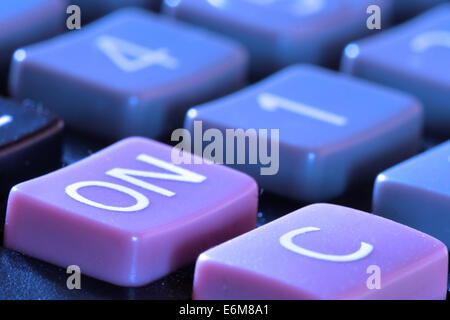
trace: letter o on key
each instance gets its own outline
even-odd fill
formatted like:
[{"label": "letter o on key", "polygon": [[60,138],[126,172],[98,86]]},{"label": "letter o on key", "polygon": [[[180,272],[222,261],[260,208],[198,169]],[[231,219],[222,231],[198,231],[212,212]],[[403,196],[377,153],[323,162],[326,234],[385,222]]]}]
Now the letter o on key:
[{"label": "letter o on key", "polygon": [[[134,190],[117,184],[99,181],[82,181],[70,185],[65,188],[65,192],[71,197],[76,200],[82,203],[95,207],[111,211],[124,212],[132,212],[141,210],[145,208],[149,205],[149,200],[142,194]],[[89,199],[79,194],[78,190],[84,187],[88,187],[91,186],[102,187],[112,189],[117,191],[122,192],[132,197],[136,200],[136,204],[131,206],[125,207],[120,207],[105,205]]]},{"label": "letter o on key", "polygon": [[329,261],[336,262],[349,262],[358,260],[363,258],[369,255],[373,251],[373,246],[365,242],[361,242],[360,248],[355,252],[351,254],[345,255],[335,255],[325,254],[306,249],[303,248],[293,243],[292,239],[296,236],[302,234],[314,231],[318,231],[321,229],[314,227],[305,227],[290,231],[280,237],[280,242],[282,246],[289,250],[302,255],[316,259]]}]

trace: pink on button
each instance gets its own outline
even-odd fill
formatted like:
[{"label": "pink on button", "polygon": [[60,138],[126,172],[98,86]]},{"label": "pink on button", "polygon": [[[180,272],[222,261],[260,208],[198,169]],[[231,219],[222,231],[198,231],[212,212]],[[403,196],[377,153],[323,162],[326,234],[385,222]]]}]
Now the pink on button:
[{"label": "pink on button", "polygon": [[273,222],[238,237],[202,253],[197,260],[194,281],[194,299],[445,299],[447,290],[448,251],[446,246],[437,239],[405,226],[377,216],[349,208],[326,204],[316,204],[298,210]]},{"label": "pink on button", "polygon": [[5,229],[5,246],[36,258],[61,266],[78,265],[82,273],[114,284],[126,286],[140,286],[157,279],[194,260],[198,254],[212,246],[250,230],[256,226],[257,201],[258,191],[255,181],[246,175],[221,165],[203,163],[199,164],[174,164],[171,160],[172,147],[144,138],[127,138],[77,163],[42,177],[22,183],[13,188],[9,198]]}]

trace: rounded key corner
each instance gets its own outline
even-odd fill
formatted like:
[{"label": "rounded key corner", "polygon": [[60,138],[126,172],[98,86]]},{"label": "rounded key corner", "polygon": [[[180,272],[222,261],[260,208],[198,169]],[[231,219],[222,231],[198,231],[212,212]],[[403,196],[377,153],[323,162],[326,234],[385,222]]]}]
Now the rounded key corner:
[{"label": "rounded key corner", "polygon": [[407,94],[406,92],[406,96],[408,97],[411,109],[413,114],[414,114],[418,117],[423,118],[425,114],[425,106],[423,102],[420,99],[413,95],[411,94]]},{"label": "rounded key corner", "polygon": [[[375,196],[379,194],[386,188],[390,189],[395,187],[396,188],[407,188],[411,190],[417,188],[414,183],[409,183],[404,177],[403,169],[402,168],[406,166],[410,166],[421,154],[415,156],[397,164],[390,168],[378,174],[375,179],[374,184],[374,188],[373,192]],[[391,193],[392,189],[388,192]]]},{"label": "rounded key corner", "polygon": [[234,175],[237,179],[241,179],[242,183],[244,187],[243,193],[241,193],[241,196],[245,195],[249,195],[253,193],[259,194],[259,189],[260,187],[256,179],[250,175],[245,172],[232,168],[222,164],[218,164],[213,162],[212,164],[220,167],[225,170],[229,173]]},{"label": "rounded key corner", "polygon": [[192,125],[192,122],[196,120],[199,116],[199,112],[198,107],[190,107],[186,112],[184,122],[184,128],[190,130]]},{"label": "rounded key corner", "polygon": [[[438,246],[442,252],[443,253],[436,252],[439,257],[442,254],[442,260],[447,261],[448,261],[449,255],[449,247],[442,241],[441,240],[426,233],[419,231],[420,232],[424,234],[426,236],[431,238],[435,240],[437,248]],[[447,270],[448,268],[448,263],[447,265]]]},{"label": "rounded key corner", "polygon": [[243,174],[248,178],[249,188],[253,192],[259,193],[259,189],[260,187],[258,183],[255,178],[247,174]]},{"label": "rounded key corner", "polygon": [[28,182],[26,181],[27,182],[22,182],[15,185],[9,190],[8,195],[8,204],[15,200],[13,199],[18,195],[23,195],[24,193],[22,189],[23,185],[24,185]]},{"label": "rounded key corner", "polygon": [[15,50],[12,55],[12,63],[21,63],[26,61],[28,56],[27,49],[23,47],[22,47]]},{"label": "rounded key corner", "polygon": [[269,76],[265,79],[271,79],[269,78],[278,79],[281,77],[293,77],[301,73],[315,73],[323,71],[326,71],[327,69],[309,63],[305,63],[299,62],[285,67],[280,70],[272,75]]},{"label": "rounded key corner", "polygon": [[346,207],[343,207],[343,206],[325,202],[315,202],[317,203],[310,204],[295,211],[293,212],[297,212],[302,210],[306,210],[325,209],[341,209]]},{"label": "rounded key corner", "polygon": [[388,182],[390,179],[388,175],[384,172],[380,173],[376,176],[375,181],[375,186],[380,184]]},{"label": "rounded key corner", "polygon": [[198,256],[195,263],[195,268],[196,268],[200,265],[204,263],[207,263],[211,261],[211,257],[209,256],[209,252],[215,248],[213,247],[212,247],[201,253]]},{"label": "rounded key corner", "polygon": [[54,126],[56,134],[57,133],[63,132],[66,127],[66,124],[62,118],[56,117],[55,116],[55,121]]},{"label": "rounded key corner", "polygon": [[130,136],[120,140],[116,142],[116,144],[120,144],[137,143],[147,143],[151,141],[153,141],[148,138],[143,136],[139,136],[138,135],[134,136]]},{"label": "rounded key corner", "polygon": [[250,54],[247,48],[240,43],[231,39],[226,39],[226,43],[233,49],[233,53],[229,59],[236,65],[240,64],[241,65],[245,68],[249,68],[250,62]]}]

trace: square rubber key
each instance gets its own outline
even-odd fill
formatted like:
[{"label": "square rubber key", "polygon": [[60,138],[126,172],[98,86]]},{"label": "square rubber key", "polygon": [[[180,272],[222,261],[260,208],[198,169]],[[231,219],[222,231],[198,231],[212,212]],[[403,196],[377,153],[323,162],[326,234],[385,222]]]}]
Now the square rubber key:
[{"label": "square rubber key", "polygon": [[[206,152],[210,145],[204,148],[203,156],[215,161],[228,164],[253,176],[264,189],[281,195],[308,202],[326,201],[343,193],[351,186],[364,180],[372,181],[379,172],[415,154],[421,142],[422,118],[422,106],[415,98],[404,93],[321,68],[307,65],[296,65],[287,68],[252,86],[229,96],[196,107],[188,111],[185,126],[197,140],[201,131],[206,135],[209,129],[219,129],[224,137],[229,137],[228,129],[240,130],[247,141],[238,138],[234,145],[224,138],[223,160],[215,154],[212,158]],[[251,140],[259,140],[259,151],[251,157],[249,153],[258,147],[250,144]],[[239,159],[243,156],[234,149],[246,150],[244,162]],[[264,138],[258,138],[259,133],[268,138],[267,147]],[[263,156],[266,152],[270,157]]]},{"label": "square rubber key", "polygon": [[254,180],[246,175],[223,166],[204,162],[188,165],[176,165],[171,161],[172,147],[144,138],[127,138],[81,161],[47,175],[18,185],[13,188],[8,201],[4,246],[39,259],[64,267],[71,265],[79,266],[83,274],[118,285],[127,286],[140,286],[162,277],[196,259],[197,255],[208,248],[254,228],[256,223],[258,189]]},{"label": "square rubber key", "polygon": [[189,107],[241,87],[246,76],[247,56],[245,51],[240,45],[210,33],[137,8],[119,10],[75,32],[70,32],[43,43],[17,50],[14,55],[10,80],[11,94],[19,100],[28,99],[40,103],[63,118],[67,124],[85,133],[108,138],[120,138],[136,135],[155,137],[165,136],[170,130],[182,125],[183,114]]},{"label": "square rubber key", "polygon": [[408,22],[379,34],[348,45],[345,49],[341,69],[342,71],[408,92],[420,99],[424,105],[425,111],[426,129],[431,133],[450,137],[450,106],[448,102],[450,98],[450,3],[436,7]]},{"label": "square rubber key", "polygon": [[373,212],[385,217],[399,222],[427,233],[439,239],[450,247],[450,140],[422,154],[418,155],[387,170],[378,175],[375,184],[373,200]]},{"label": "square rubber key", "polygon": [[338,63],[341,51],[348,42],[375,31],[367,29],[366,21],[369,17],[367,10],[370,5],[379,5],[382,10],[382,27],[386,27],[391,22],[392,0],[315,0],[222,0],[218,1],[202,0],[164,0],[163,5],[163,12],[176,18],[221,33],[239,41],[246,46],[250,54],[251,71],[254,76],[265,76],[282,68],[295,63],[309,63],[325,65],[333,65]]},{"label": "square rubber key", "polygon": [[22,46],[48,38],[64,31],[65,26],[66,6],[66,0],[2,0],[0,3],[0,64],[1,81],[5,80],[9,64],[14,50]]},{"label": "square rubber key", "polygon": [[64,126],[62,121],[55,116],[30,106],[23,106],[11,100],[0,98],[0,193],[8,192],[16,184],[34,177],[39,176],[59,167],[61,162],[61,134]]},{"label": "square rubber key", "polygon": [[445,299],[447,291],[448,249],[443,243],[432,237],[400,224],[368,213],[340,206],[325,204],[315,204],[296,211],[272,222],[202,253],[197,260],[194,279],[194,299],[253,299],[385,299]]}]

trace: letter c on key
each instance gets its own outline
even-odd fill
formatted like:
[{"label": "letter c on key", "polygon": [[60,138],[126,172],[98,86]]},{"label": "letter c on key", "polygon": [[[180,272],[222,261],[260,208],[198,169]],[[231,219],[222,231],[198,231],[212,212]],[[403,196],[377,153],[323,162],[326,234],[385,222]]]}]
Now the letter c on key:
[{"label": "letter c on key", "polygon": [[313,227],[305,227],[303,228],[295,229],[281,236],[279,241],[282,246],[289,250],[302,255],[316,259],[329,261],[336,262],[349,262],[358,260],[364,258],[370,254],[373,250],[373,246],[365,242],[361,242],[361,246],[356,252],[346,255],[335,255],[325,254],[306,249],[303,248],[293,243],[293,238],[298,235],[320,230],[319,228]]}]

